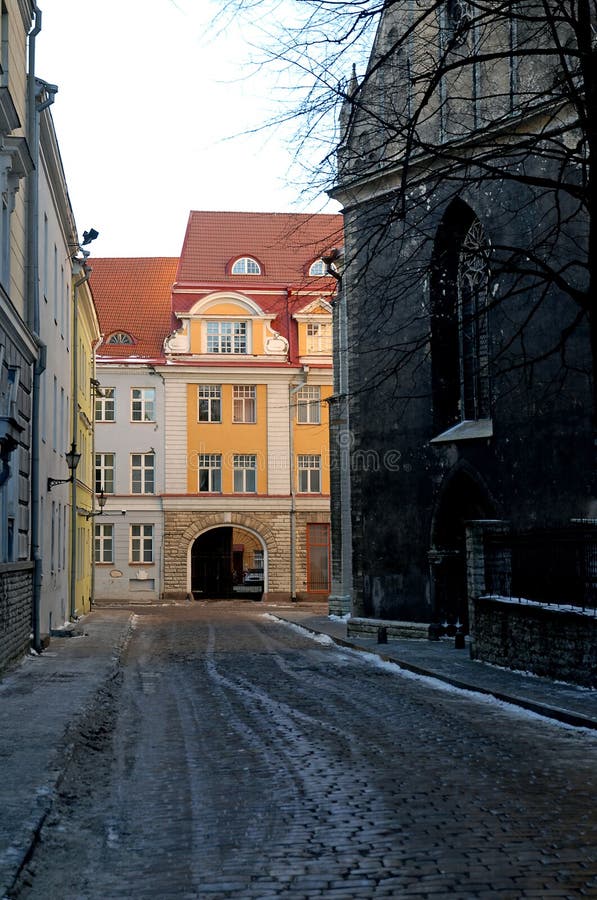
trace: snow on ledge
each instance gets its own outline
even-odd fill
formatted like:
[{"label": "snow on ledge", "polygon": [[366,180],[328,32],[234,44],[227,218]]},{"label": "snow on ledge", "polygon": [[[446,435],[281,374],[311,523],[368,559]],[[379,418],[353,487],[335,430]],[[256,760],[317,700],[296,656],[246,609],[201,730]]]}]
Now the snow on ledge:
[{"label": "snow on ledge", "polygon": [[540,602],[521,597],[521,598],[510,597],[493,594],[479,596],[479,600],[491,600],[518,606],[530,606],[560,612],[571,612],[583,616],[593,618],[597,618],[597,609],[589,608],[584,608],[572,605]]}]

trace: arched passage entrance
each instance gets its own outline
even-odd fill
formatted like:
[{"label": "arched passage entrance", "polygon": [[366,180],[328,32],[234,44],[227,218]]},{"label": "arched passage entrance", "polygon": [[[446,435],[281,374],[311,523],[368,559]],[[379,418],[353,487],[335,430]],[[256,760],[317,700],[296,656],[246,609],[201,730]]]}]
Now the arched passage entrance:
[{"label": "arched passage entrance", "polygon": [[432,548],[429,555],[431,564],[434,595],[434,620],[448,627],[448,634],[459,629],[468,634],[469,625],[467,580],[466,523],[470,521],[493,518],[495,513],[489,494],[480,481],[465,469],[461,469],[448,479],[441,494],[433,520],[432,535]]},{"label": "arched passage entrance", "polygon": [[235,526],[219,526],[205,531],[196,538],[192,544],[190,557],[191,591],[195,599],[228,599],[241,598],[260,599],[264,591],[265,573],[265,547],[258,535],[246,529]]}]

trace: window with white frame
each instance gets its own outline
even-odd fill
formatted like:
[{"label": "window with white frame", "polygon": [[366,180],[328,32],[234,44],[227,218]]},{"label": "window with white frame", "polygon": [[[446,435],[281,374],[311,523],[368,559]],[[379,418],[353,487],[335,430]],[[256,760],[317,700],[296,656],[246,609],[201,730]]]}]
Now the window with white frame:
[{"label": "window with white frame", "polygon": [[318,259],[311,264],[309,271],[309,276],[322,276],[326,275],[326,268],[323,259]]},{"label": "window with white frame", "polygon": [[256,386],[236,385],[233,388],[233,423],[256,423]]},{"label": "window with white frame", "polygon": [[131,388],[131,420],[134,422],[155,422],[155,403],[156,393],[155,388]]},{"label": "window with white frame", "polygon": [[261,274],[261,268],[258,262],[254,259],[250,257],[243,257],[236,260],[232,267],[231,274],[236,275],[257,275]]},{"label": "window with white frame", "polygon": [[111,524],[96,523],[94,533],[94,561],[97,563],[114,563],[114,526]]},{"label": "window with white frame", "polygon": [[307,344],[306,348],[307,354],[322,354],[331,355],[332,351],[332,327],[331,323],[323,322],[309,322],[307,325]]},{"label": "window with white frame", "polygon": [[153,494],[155,491],[155,454],[150,452],[148,453],[135,453],[131,454],[131,492],[134,494]]},{"label": "window with white frame", "polygon": [[297,392],[296,399],[297,423],[302,424],[320,424],[320,386],[305,385]]},{"label": "window with white frame", "polygon": [[221,423],[221,386],[209,384],[207,385],[199,385],[198,390],[198,421],[203,422]]},{"label": "window with white frame", "polygon": [[321,459],[320,455],[298,455],[298,491],[301,493],[321,493]]},{"label": "window with white frame", "polygon": [[132,524],[130,528],[129,559],[132,564],[146,563],[153,563],[154,559],[154,526],[150,524]]},{"label": "window with white frame", "polygon": [[246,322],[240,321],[208,321],[206,326],[207,340],[207,352],[221,354],[246,354],[248,350],[248,327]]},{"label": "window with white frame", "polygon": [[222,487],[222,459],[221,454],[198,454],[198,488],[199,492],[221,493]]},{"label": "window with white frame", "polygon": [[97,390],[95,397],[95,422],[115,422],[115,387],[102,387]]},{"label": "window with white frame", "polygon": [[256,476],[257,470],[256,455],[252,454],[235,454],[233,460],[233,465],[234,493],[255,493],[257,488],[257,481]]},{"label": "window with white frame", "polygon": [[102,489],[106,495],[114,492],[115,453],[109,453],[101,452],[95,454],[95,492],[99,494]]}]

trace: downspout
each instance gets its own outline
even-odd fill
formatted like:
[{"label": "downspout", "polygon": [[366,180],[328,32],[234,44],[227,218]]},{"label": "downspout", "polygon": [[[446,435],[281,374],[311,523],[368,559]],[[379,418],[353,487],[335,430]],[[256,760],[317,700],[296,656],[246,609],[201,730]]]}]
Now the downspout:
[{"label": "downspout", "polygon": [[[85,274],[79,280],[74,283],[73,300],[72,358],[72,368],[73,372],[72,385],[72,441],[76,446],[78,434],[78,391],[79,387],[78,368],[79,361],[78,356],[78,292],[80,287],[88,281],[91,275],[91,267],[84,262],[82,267]],[[77,481],[76,470],[73,470],[71,488],[71,533],[70,537],[71,543],[70,548],[71,552],[70,589],[70,621],[76,620],[77,530]]]},{"label": "downspout", "polygon": [[40,486],[39,463],[40,444],[39,429],[40,405],[40,377],[45,368],[45,348],[39,339],[39,294],[38,271],[39,265],[38,232],[39,122],[36,100],[35,51],[36,36],[41,32],[42,13],[38,6],[33,2],[34,25],[28,36],[27,127],[27,136],[34,167],[27,181],[27,306],[27,324],[39,348],[38,357],[33,366],[31,425],[31,483],[30,556],[34,566],[33,575],[32,612],[33,647],[38,653],[41,649],[40,603],[41,599],[42,565],[39,539],[40,523]]},{"label": "downspout", "polygon": [[[294,421],[292,401],[293,396],[303,387],[306,381],[306,373],[303,369],[301,380],[297,383],[292,381],[289,385],[288,417],[289,437],[289,466],[290,488],[290,602],[297,602],[296,589],[296,495],[294,453]],[[286,288],[286,312],[288,331],[289,349],[291,346],[290,312],[289,307],[290,290]]]}]

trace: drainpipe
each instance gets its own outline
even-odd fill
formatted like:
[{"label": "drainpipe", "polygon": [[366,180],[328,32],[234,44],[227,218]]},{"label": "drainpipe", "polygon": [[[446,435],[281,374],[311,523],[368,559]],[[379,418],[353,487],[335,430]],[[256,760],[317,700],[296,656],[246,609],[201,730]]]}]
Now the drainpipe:
[{"label": "drainpipe", "polygon": [[35,72],[35,51],[36,37],[41,32],[42,14],[38,6],[33,2],[34,25],[28,36],[27,126],[29,149],[34,165],[33,169],[27,180],[27,279],[26,283],[27,295],[26,307],[27,313],[27,324],[39,348],[38,357],[34,364],[33,372],[31,423],[31,473],[30,556],[34,564],[32,594],[33,620],[33,647],[38,653],[41,649],[41,639],[40,606],[42,574],[42,564],[39,540],[40,520],[40,487],[39,464],[40,441],[39,430],[40,404],[40,379],[45,367],[45,348],[39,337],[39,294],[38,273],[39,263],[38,240],[38,183],[39,161],[39,116]]},{"label": "drainpipe", "polygon": [[[72,382],[72,442],[77,445],[78,429],[78,391],[79,387],[78,366],[78,289],[88,281],[91,275],[91,268],[84,261],[81,266],[84,275],[74,283],[73,303],[72,364],[73,375]],[[71,551],[70,592],[70,621],[76,620],[76,599],[77,525],[77,482],[76,471],[73,470],[73,477],[71,485],[71,524],[70,547]]]},{"label": "drainpipe", "polygon": [[290,382],[289,387],[289,454],[290,462],[289,466],[290,482],[290,598],[292,602],[297,602],[296,591],[296,496],[294,454],[294,422],[292,400],[293,396],[303,387],[307,379],[307,373],[305,367],[301,374],[301,380],[297,383]]}]

